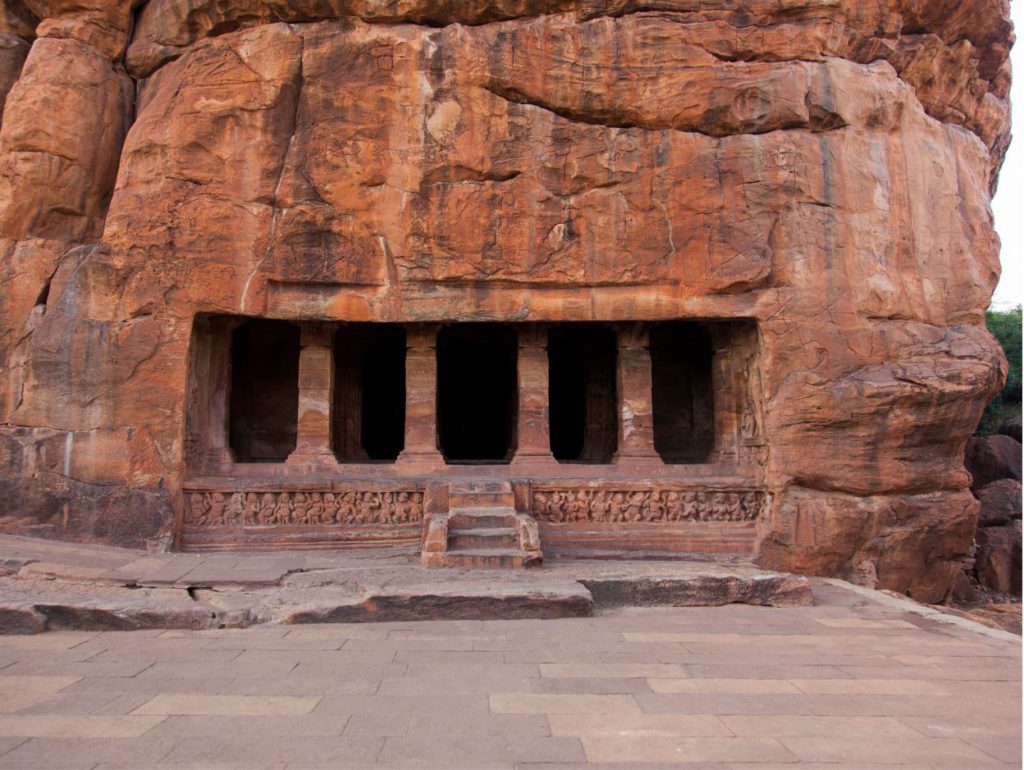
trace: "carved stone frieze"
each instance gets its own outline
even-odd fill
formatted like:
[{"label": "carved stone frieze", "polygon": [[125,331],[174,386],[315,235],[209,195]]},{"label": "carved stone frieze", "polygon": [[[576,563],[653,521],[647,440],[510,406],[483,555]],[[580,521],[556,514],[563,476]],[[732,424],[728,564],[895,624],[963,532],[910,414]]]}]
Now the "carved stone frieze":
[{"label": "carved stone frieze", "polygon": [[185,525],[200,527],[289,525],[294,526],[408,524],[423,521],[423,492],[416,490],[271,491],[186,491],[184,519]]},{"label": "carved stone frieze", "polygon": [[749,522],[757,520],[768,508],[771,494],[758,490],[629,489],[619,490],[597,489],[578,489],[548,490],[534,490],[532,497],[532,514],[538,520],[550,523],[594,522],[601,523],[646,522],[698,522],[721,521]]}]

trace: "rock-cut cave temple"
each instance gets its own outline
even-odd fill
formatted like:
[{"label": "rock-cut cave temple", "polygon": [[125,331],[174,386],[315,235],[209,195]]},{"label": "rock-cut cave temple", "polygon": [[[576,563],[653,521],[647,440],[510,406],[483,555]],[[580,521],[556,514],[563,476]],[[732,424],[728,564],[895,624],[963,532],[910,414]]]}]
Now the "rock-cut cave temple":
[{"label": "rock-cut cave temple", "polygon": [[737,554],[770,568],[822,575],[859,575],[929,602],[944,598],[971,543],[978,509],[962,462],[964,443],[1005,376],[1005,361],[982,321],[1000,270],[989,202],[1009,139],[1010,28],[1007,0],[193,0],[2,0],[0,45],[0,530],[93,542],[200,550],[399,546],[420,550],[424,564],[537,564],[543,555],[670,556]]}]

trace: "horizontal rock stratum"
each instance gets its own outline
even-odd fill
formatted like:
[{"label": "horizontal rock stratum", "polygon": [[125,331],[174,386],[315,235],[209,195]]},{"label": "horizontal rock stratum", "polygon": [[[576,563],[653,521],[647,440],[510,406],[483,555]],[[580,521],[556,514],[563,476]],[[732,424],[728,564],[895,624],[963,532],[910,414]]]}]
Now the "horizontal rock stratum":
[{"label": "horizontal rock stratum", "polygon": [[[231,416],[203,395],[227,359],[216,359],[201,342],[204,319],[262,317],[304,324],[299,390],[303,410],[330,389],[311,384],[312,323],[655,323],[675,320],[740,330],[713,336],[714,447],[712,469],[667,465],[679,492],[583,515],[614,551],[631,518],[685,552],[687,484],[706,487],[708,514],[693,513],[694,525],[729,516],[730,500],[758,493],[753,552],[770,569],[861,578],[926,601],[940,601],[959,570],[975,531],[978,505],[970,493],[963,448],[987,402],[1005,379],[1005,359],[982,321],[1000,271],[989,202],[1009,139],[1008,0],[3,0],[0,18],[0,512],[3,530],[133,546],[158,537],[180,543],[184,519],[207,526],[222,490],[286,500],[297,518],[297,497],[277,493],[315,466],[317,479],[351,478],[352,466],[232,463],[224,433]],[[420,491],[401,491],[404,524],[437,501],[428,481],[443,480],[451,469],[411,466]],[[541,522],[541,539],[571,545],[571,516]],[[295,531],[336,523],[315,517],[305,492]],[[227,502],[226,537],[251,525]],[[434,408],[427,394],[406,408],[410,424]],[[299,446],[317,431],[304,411],[297,424]],[[427,383],[410,346],[408,383]],[[508,471],[512,480],[535,484],[544,472]],[[201,485],[201,515],[189,507],[185,492]],[[601,486],[601,470],[588,469],[577,486]],[[636,440],[626,413],[619,446]],[[519,409],[547,412],[521,393]]]}]

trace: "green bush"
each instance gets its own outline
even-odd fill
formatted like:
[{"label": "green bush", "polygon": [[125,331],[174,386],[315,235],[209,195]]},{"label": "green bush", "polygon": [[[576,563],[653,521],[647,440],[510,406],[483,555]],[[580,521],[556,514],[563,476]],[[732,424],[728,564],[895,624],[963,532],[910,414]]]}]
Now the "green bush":
[{"label": "green bush", "polygon": [[985,410],[979,428],[979,433],[993,433],[1004,423],[1014,418],[1020,419],[1022,406],[1021,372],[1022,344],[1022,308],[1019,306],[1013,310],[1005,311],[992,310],[986,313],[986,325],[1004,349],[1009,363],[1009,372],[1007,382],[1004,388]]}]

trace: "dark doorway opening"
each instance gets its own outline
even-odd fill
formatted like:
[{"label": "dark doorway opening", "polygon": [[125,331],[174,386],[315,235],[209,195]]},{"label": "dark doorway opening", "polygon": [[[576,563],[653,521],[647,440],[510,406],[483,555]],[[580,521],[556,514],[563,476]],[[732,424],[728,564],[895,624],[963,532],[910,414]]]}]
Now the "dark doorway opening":
[{"label": "dark doorway opening", "polygon": [[229,423],[230,446],[238,463],[283,462],[296,447],[298,408],[298,383],[300,332],[298,326],[284,321],[251,319],[240,325],[232,334]]},{"label": "dark doorway opening", "polygon": [[710,335],[701,325],[691,322],[665,322],[652,327],[650,334],[650,348],[652,367],[654,445],[664,462],[674,464],[706,462],[714,446],[715,431],[712,374],[713,352]]},{"label": "dark doorway opening", "polygon": [[617,411],[616,378],[617,343],[615,331],[601,324],[556,325],[550,329],[548,341],[549,377],[549,407],[551,451],[558,461],[599,464],[611,462],[617,448]]},{"label": "dark doorway opening", "polygon": [[447,463],[502,463],[510,461],[515,447],[515,430],[518,407],[517,376],[517,336],[514,329],[506,325],[481,323],[447,326],[439,332],[437,343],[438,387],[438,423],[439,447]]},{"label": "dark doorway opening", "polygon": [[404,447],[405,405],[405,368],[406,330],[398,324],[352,324],[338,328],[334,342],[335,379],[332,424],[334,451],[339,461],[345,463],[374,462],[394,462]]}]

